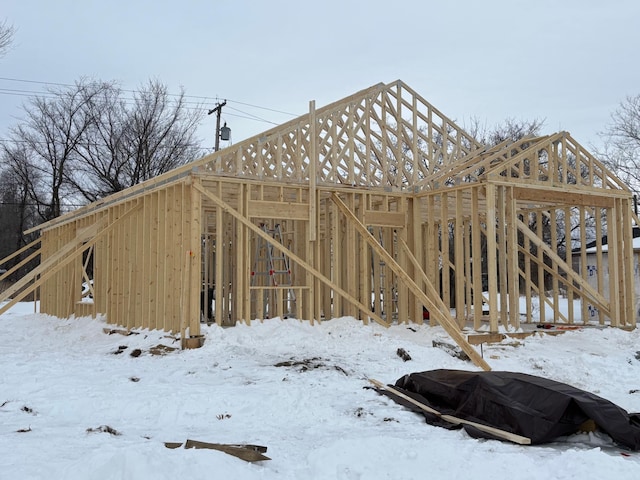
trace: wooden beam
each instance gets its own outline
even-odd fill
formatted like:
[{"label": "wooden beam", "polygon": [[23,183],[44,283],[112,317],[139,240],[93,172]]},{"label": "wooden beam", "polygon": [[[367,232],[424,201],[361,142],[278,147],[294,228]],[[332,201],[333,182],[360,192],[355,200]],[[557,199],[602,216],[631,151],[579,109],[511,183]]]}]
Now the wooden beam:
[{"label": "wooden beam", "polygon": [[406,216],[404,212],[395,212],[372,210],[366,210],[365,215],[367,225],[372,226],[379,226],[400,228],[404,228],[406,225]]},{"label": "wooden beam", "polygon": [[557,330],[538,330],[526,332],[498,333],[476,334],[471,334],[467,335],[467,341],[473,345],[478,345],[486,343],[499,343],[505,339],[508,338],[520,340],[536,335],[544,336],[546,335],[555,336],[560,335],[573,330],[580,330],[580,328],[576,326],[577,327],[567,327],[567,329]]},{"label": "wooden beam", "polygon": [[468,425],[501,439],[510,441],[517,444],[526,445],[531,445],[531,439],[517,434],[486,425],[464,419],[447,414],[443,414],[429,406],[422,403],[394,388],[384,384],[376,379],[368,379],[372,384],[381,389],[389,391],[392,394],[418,407],[422,410],[455,425]]},{"label": "wooden beam", "polygon": [[[315,101],[309,101],[309,134],[310,138],[309,145],[309,190],[308,207],[309,229],[309,241],[313,242],[317,241],[317,232],[318,228],[317,217],[317,202],[318,198],[317,187],[317,166],[319,162],[317,147],[318,140],[316,127],[317,121],[315,111]],[[316,245],[314,242],[314,248]]]},{"label": "wooden beam", "polygon": [[491,180],[496,185],[501,184],[513,188],[514,192],[514,198],[521,202],[526,202],[544,204],[564,205],[595,206],[604,208],[613,206],[615,197],[620,196],[626,197],[629,193],[601,189],[571,186],[571,188],[566,186],[562,188],[552,187],[547,184],[539,184],[516,185],[511,181],[506,182],[503,180]]},{"label": "wooden beam", "polygon": [[488,279],[489,292],[488,292],[490,324],[490,332],[498,332],[498,292],[497,285],[498,281],[497,248],[496,241],[497,235],[496,190],[496,186],[489,183],[486,187],[486,239]]},{"label": "wooden beam", "polygon": [[272,218],[276,215],[281,218],[296,220],[310,220],[309,214],[310,208],[309,204],[304,203],[287,202],[248,200],[249,216],[251,218]]},{"label": "wooden beam", "polygon": [[478,188],[474,187],[472,191],[472,211],[477,212],[471,218],[471,251],[472,261],[471,270],[473,290],[473,301],[474,329],[478,330],[481,326],[483,282],[482,281],[482,260],[481,239],[482,233],[480,223],[480,210],[478,207]]}]

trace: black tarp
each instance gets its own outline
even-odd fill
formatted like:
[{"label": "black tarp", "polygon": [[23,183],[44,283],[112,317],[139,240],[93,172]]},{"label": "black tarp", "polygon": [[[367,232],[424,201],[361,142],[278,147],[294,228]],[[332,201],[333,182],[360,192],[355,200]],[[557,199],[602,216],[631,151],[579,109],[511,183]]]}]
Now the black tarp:
[{"label": "black tarp", "polygon": [[[615,404],[596,395],[563,383],[540,377],[521,373],[493,371],[487,372],[474,372],[442,369],[408,374],[397,380],[394,388],[441,413],[493,427],[530,438],[533,444],[546,443],[579,432],[582,425],[589,420],[593,420],[599,429],[607,433],[617,444],[633,450],[640,450],[640,414],[630,414]],[[429,423],[452,428],[459,428],[425,411],[385,390],[384,392],[397,402],[423,414]],[[496,438],[471,426],[463,425],[466,431],[474,437]]]}]

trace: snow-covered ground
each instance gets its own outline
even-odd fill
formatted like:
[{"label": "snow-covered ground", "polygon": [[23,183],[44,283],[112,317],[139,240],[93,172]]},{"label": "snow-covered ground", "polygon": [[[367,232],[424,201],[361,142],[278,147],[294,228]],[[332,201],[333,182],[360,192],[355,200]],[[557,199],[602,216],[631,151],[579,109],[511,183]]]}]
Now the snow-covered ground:
[{"label": "snow-covered ground", "polygon": [[[308,322],[275,319],[232,328],[204,327],[206,342],[203,348],[152,355],[149,349],[157,345],[179,346],[163,332],[143,331],[136,335],[104,334],[105,322],[96,318],[60,319],[33,313],[33,304],[19,304],[0,317],[0,479],[40,479],[312,479],[640,479],[640,454],[605,446],[603,436],[579,436],[545,446],[524,446],[469,437],[463,430],[450,431],[426,424],[421,417],[368,388],[368,377],[390,384],[406,373],[441,368],[477,370],[474,366],[431,346],[434,339],[452,342],[441,328],[400,325],[385,329],[375,324],[365,326],[353,318],[336,319],[311,327]],[[598,394],[632,413],[640,410],[640,330],[592,329],[485,346],[482,353],[494,370],[518,371],[548,377]],[[218,443],[265,445],[270,460],[251,464],[216,450],[166,449],[165,442],[183,442],[189,439]],[[413,359],[405,363],[395,352],[403,347]],[[136,348],[142,351],[138,357],[130,355]],[[120,435],[104,432],[108,426]]]}]

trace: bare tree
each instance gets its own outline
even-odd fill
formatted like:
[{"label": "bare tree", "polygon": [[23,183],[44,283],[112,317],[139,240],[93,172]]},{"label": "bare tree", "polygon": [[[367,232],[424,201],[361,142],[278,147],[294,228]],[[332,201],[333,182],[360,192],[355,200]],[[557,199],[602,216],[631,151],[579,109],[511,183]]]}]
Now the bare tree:
[{"label": "bare tree", "polygon": [[85,134],[92,120],[86,109],[88,102],[97,94],[96,85],[79,81],[74,88],[49,91],[54,97],[33,97],[25,107],[26,119],[11,130],[12,147],[6,147],[5,151],[13,165],[14,169],[23,170],[25,175],[33,175],[37,182],[31,181],[31,195],[37,207],[40,218],[45,221],[56,217],[63,213],[65,203],[73,203],[75,191],[68,179],[72,172],[76,149],[85,138]]},{"label": "bare tree", "polygon": [[[2,169],[0,176],[0,230],[0,258],[3,258],[34,240],[35,234],[25,235],[24,231],[36,225],[40,220],[36,213],[32,195],[34,175],[30,173],[28,175],[22,168],[26,164],[16,161],[23,152],[17,151],[10,151],[4,148],[0,155]],[[18,263],[32,252],[25,252],[20,256],[16,257],[8,264],[2,267],[7,268]],[[19,278],[34,265],[30,264],[14,274],[14,278]]]},{"label": "bare tree", "polygon": [[89,105],[93,122],[85,134],[86,139],[75,147],[80,160],[75,171],[73,183],[87,200],[92,201],[159,175],[196,158],[201,148],[195,137],[195,130],[203,115],[204,109],[187,109],[183,92],[172,99],[165,86],[156,81],[151,81],[133,96],[133,106],[129,107],[123,96],[123,92],[114,84],[103,84],[99,94],[92,99]]},{"label": "bare tree", "polygon": [[15,29],[12,25],[8,25],[5,19],[0,25],[0,57],[2,57],[6,54],[10,47],[13,41],[13,37],[15,33]]},{"label": "bare tree", "polygon": [[41,219],[45,221],[56,217],[79,202],[92,201],[136,184],[170,170],[195,158],[201,149],[195,138],[195,129],[205,110],[187,108],[184,93],[171,97],[164,85],[152,80],[139,92],[134,94],[132,106],[116,83],[80,81],[71,87],[49,90],[48,95],[33,97],[25,106],[25,119],[11,130],[11,141],[4,144],[4,158],[16,174],[26,176],[25,184]]},{"label": "bare tree", "polygon": [[597,152],[604,163],[636,193],[640,193],[640,94],[635,96],[628,96],[611,115],[611,124],[599,135],[604,139],[605,145],[603,150]]},{"label": "bare tree", "polygon": [[511,118],[507,118],[501,124],[496,124],[493,128],[489,128],[481,123],[478,118],[472,118],[469,126],[467,130],[478,142],[490,146],[494,146],[506,140],[517,141],[528,136],[539,136],[544,124],[544,120],[537,119],[531,120],[518,120]]}]

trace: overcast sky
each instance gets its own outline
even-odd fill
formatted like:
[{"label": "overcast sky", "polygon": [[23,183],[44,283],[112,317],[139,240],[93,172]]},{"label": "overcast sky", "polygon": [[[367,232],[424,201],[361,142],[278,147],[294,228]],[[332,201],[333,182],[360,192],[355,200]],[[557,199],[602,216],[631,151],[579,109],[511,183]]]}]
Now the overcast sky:
[{"label": "overcast sky", "polygon": [[[135,90],[151,78],[160,80],[176,93],[183,86],[187,94],[204,98],[208,108],[227,98],[222,118],[231,127],[234,144],[294,117],[276,111],[304,114],[311,99],[320,107],[375,84],[401,79],[461,126],[468,126],[474,117],[490,127],[508,118],[526,120],[545,119],[545,134],[566,129],[584,146],[600,146],[598,133],[605,129],[612,113],[626,96],[640,94],[640,0],[468,0],[464,1],[396,0],[262,0],[99,0],[1,0],[0,18],[17,28],[12,48],[0,61],[0,139],[7,139],[9,126],[16,123],[27,95],[44,91],[48,83],[71,84],[82,78],[118,81],[123,89]],[[215,117],[206,117],[200,135],[208,147],[214,144]]]}]

